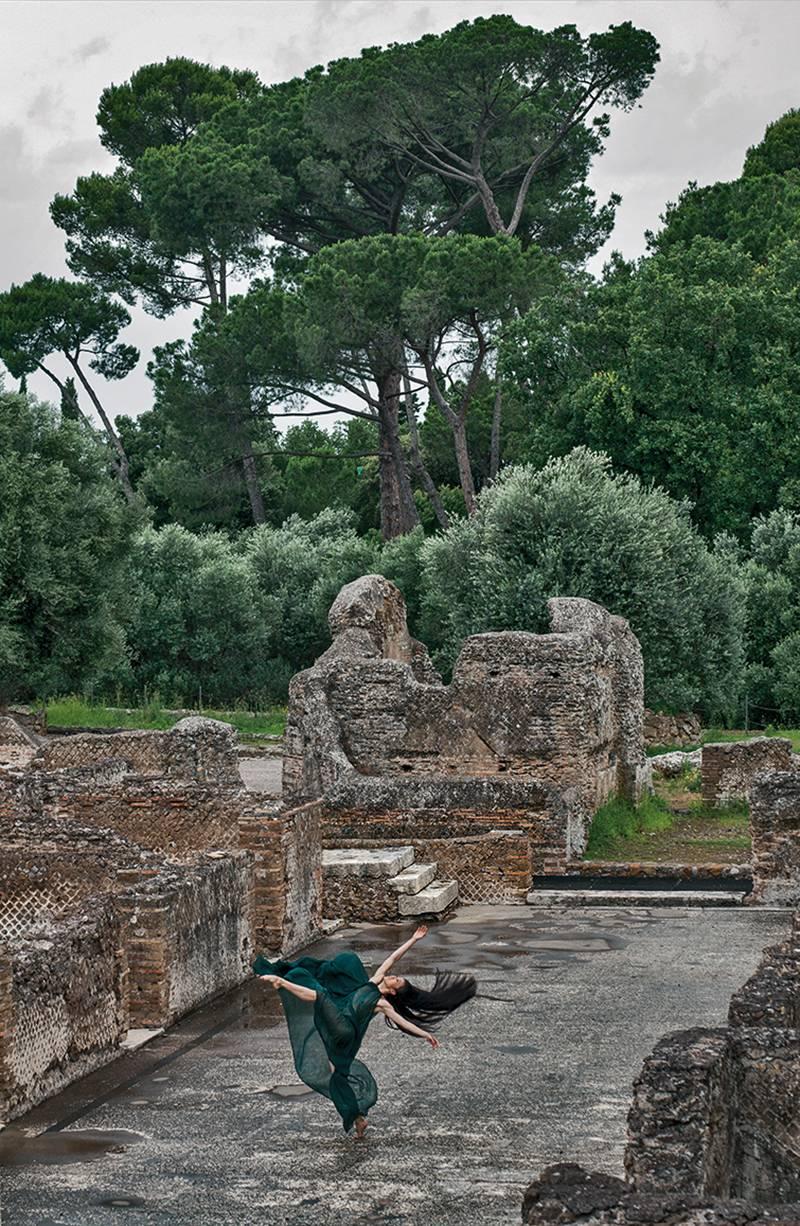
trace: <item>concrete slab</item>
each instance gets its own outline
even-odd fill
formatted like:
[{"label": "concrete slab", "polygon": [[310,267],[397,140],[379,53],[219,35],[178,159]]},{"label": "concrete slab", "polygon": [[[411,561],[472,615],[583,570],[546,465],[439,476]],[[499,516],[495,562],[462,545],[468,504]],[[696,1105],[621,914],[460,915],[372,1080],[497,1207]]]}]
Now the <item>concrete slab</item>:
[{"label": "concrete slab", "polygon": [[414,863],[387,881],[387,885],[399,894],[416,894],[434,881],[438,868],[436,863],[418,864]]},{"label": "concrete slab", "polygon": [[381,876],[393,877],[413,863],[415,853],[413,846],[404,846],[375,849],[351,848],[322,850],[322,868],[325,875],[338,876],[374,877]]},{"label": "concrete slab", "polygon": [[[156,1226],[468,1226],[509,1226],[518,1221],[523,1188],[545,1164],[566,1159],[620,1175],[631,1082],[657,1038],[671,1029],[723,1023],[730,994],[753,970],[763,948],[788,932],[788,912],[741,909],[540,910],[523,907],[465,907],[415,947],[400,966],[413,979],[437,968],[474,970],[480,995],[441,1026],[439,1051],[373,1022],[361,1051],[381,1090],[364,1143],[345,1137],[330,1104],[298,1084],[277,997],[257,980],[194,1015],[137,1051],[90,1076],[0,1133],[0,1171],[3,1226],[117,1226],[126,1220]],[[307,951],[319,956],[352,947],[372,967],[413,930],[410,924],[349,928]]]},{"label": "concrete slab", "polygon": [[434,914],[445,911],[458,897],[458,883],[454,880],[434,880],[430,885],[415,894],[401,894],[398,899],[398,911],[401,916],[416,916],[428,914]]},{"label": "concrete slab", "polygon": [[526,903],[531,906],[542,907],[564,906],[617,907],[644,906],[649,907],[728,907],[741,905],[745,896],[744,891],[708,890],[681,890],[665,891],[651,890],[547,889],[533,891],[526,896]]}]

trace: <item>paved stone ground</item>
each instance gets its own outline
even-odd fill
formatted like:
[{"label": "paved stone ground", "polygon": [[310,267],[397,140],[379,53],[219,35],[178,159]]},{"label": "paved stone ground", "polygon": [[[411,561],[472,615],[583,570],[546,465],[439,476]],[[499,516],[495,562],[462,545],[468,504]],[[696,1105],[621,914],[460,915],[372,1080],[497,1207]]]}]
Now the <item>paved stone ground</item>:
[{"label": "paved stone ground", "polygon": [[[1,1133],[2,1226],[109,1226],[126,1221],[183,1226],[253,1222],[270,1226],[498,1226],[518,1222],[523,1188],[542,1166],[564,1157],[619,1174],[631,1081],[657,1037],[671,1029],[723,1022],[729,996],[755,967],[762,947],[784,936],[789,915],[779,911],[726,910],[534,911],[519,907],[464,908],[411,953],[406,970],[420,974],[438,966],[473,969],[480,979],[480,997],[444,1024],[440,1052],[373,1022],[362,1051],[381,1088],[366,1142],[346,1138],[330,1104],[298,1087],[276,996],[256,982],[191,1016],[164,1036],[77,1084]],[[337,934],[313,952],[353,947],[373,966],[407,929],[363,926]]]},{"label": "paved stone ground", "polygon": [[275,755],[255,758],[241,758],[239,765],[239,771],[246,788],[251,791],[267,793],[277,795],[282,791],[282,756]]}]

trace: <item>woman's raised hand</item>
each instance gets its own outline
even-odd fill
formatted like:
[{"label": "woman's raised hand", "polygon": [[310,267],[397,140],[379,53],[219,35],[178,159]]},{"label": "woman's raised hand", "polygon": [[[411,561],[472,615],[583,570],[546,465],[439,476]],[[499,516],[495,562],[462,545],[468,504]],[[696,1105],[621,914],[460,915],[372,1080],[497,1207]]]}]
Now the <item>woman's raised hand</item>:
[{"label": "woman's raised hand", "polygon": [[436,1036],[432,1034],[427,1034],[425,1037],[425,1041],[435,1050],[440,1047],[440,1043]]},{"label": "woman's raised hand", "polygon": [[260,975],[259,978],[269,984],[276,989],[280,987],[282,982],[280,976],[272,974]]},{"label": "woman's raised hand", "polygon": [[423,924],[419,926],[416,930],[413,935],[413,940],[418,941],[422,939],[427,935],[428,931],[428,926]]}]

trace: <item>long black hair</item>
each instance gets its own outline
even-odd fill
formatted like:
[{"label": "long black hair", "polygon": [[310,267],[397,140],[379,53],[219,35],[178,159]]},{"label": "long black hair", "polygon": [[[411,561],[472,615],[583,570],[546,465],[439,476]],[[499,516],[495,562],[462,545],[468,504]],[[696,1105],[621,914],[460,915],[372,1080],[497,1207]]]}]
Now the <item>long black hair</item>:
[{"label": "long black hair", "polygon": [[[427,990],[419,987],[406,979],[404,986],[391,996],[392,1006],[403,1018],[428,1030],[435,1029],[447,1015],[475,996],[477,989],[475,977],[469,974],[441,971],[436,970],[433,988]],[[393,1028],[399,1028],[387,1016],[386,1023]]]}]

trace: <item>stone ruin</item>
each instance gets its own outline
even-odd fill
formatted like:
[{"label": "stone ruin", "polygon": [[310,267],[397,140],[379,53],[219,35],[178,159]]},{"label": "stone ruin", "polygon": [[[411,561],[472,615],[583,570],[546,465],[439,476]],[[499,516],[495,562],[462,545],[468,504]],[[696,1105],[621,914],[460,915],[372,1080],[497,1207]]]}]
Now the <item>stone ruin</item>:
[{"label": "stone ruin", "polygon": [[7,718],[0,721],[0,1006],[0,1120],[13,1117],[118,1054],[134,1032],[168,1025],[192,1008],[248,978],[255,949],[292,953],[317,937],[321,924],[321,885],[318,805],[286,808],[278,801],[249,794],[242,785],[234,729],[220,722],[190,716],[169,731],[80,734],[44,740]]},{"label": "stone ruin", "polygon": [[583,1226],[765,1226],[769,1223],[798,1226],[800,1215],[800,915],[795,915],[792,933],[786,942],[765,951],[759,968],[731,1000],[727,1026],[671,1033],[659,1041],[636,1080],[629,1118],[624,1180],[564,1163],[547,1168],[525,1193],[521,1220],[528,1226],[579,1223]]},{"label": "stone ruin", "polygon": [[649,780],[643,741],[643,667],[640,647],[627,622],[588,600],[559,597],[548,602],[552,633],[499,632],[479,634],[466,639],[447,686],[434,670],[425,647],[409,635],[402,593],[384,577],[370,574],[343,587],[328,614],[333,643],[311,668],[293,677],[290,689],[283,775],[284,801],[296,805],[319,800],[325,848],[410,846],[457,878],[462,901],[524,900],[534,873],[559,872],[584,849],[593,814],[614,792],[637,803]]}]

